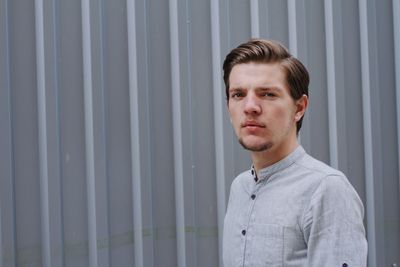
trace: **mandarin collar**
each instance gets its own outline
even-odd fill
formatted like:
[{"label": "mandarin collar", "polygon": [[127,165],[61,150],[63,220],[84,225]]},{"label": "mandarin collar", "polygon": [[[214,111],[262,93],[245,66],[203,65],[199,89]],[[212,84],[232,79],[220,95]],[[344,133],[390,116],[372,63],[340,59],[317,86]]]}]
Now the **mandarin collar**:
[{"label": "mandarin collar", "polygon": [[296,149],[287,156],[281,160],[271,165],[260,170],[257,175],[253,165],[251,167],[251,172],[253,179],[254,177],[255,182],[260,182],[264,180],[268,180],[272,175],[288,167],[298,160],[299,158],[305,154],[305,150],[304,149],[300,144]]}]

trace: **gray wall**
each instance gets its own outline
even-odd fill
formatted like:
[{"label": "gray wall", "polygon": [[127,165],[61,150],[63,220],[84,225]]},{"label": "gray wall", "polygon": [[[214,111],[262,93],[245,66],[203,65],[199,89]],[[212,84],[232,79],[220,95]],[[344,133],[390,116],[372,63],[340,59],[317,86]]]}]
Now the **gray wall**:
[{"label": "gray wall", "polygon": [[400,266],[400,197],[399,193],[400,87],[400,0],[168,0],[0,0],[0,266],[199,266],[220,266],[222,224],[231,182],[234,176],[250,166],[248,154],[239,147],[230,126],[225,107],[221,68],[224,55],[232,48],[252,37],[263,37],[279,40],[304,62],[311,74],[310,106],[300,138],[303,145],[312,155],[342,170],[360,194],[366,209],[365,223],[369,242],[369,266]]}]

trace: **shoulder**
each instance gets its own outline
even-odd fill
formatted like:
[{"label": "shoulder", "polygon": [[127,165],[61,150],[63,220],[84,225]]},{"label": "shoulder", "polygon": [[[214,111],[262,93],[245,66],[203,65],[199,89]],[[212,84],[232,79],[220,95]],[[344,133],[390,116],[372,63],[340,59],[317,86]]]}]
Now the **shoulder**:
[{"label": "shoulder", "polygon": [[310,189],[310,195],[307,207],[307,210],[315,215],[326,212],[327,210],[332,211],[337,214],[345,213],[352,214],[350,217],[362,218],[364,208],[361,200],[356,191],[344,173],[306,154],[306,155],[296,162],[299,168],[301,168],[304,174],[303,179],[312,185]]},{"label": "shoulder", "polygon": [[297,163],[298,167],[303,169],[304,172],[309,172],[308,177],[314,177],[315,182],[315,186],[313,194],[313,199],[318,199],[322,197],[326,199],[331,197],[335,199],[342,197],[343,199],[354,198],[359,201],[358,195],[354,188],[351,184],[348,179],[344,173],[318,160],[307,154],[305,154]]},{"label": "shoulder", "polygon": [[306,196],[310,198],[316,194],[318,194],[322,191],[328,190],[333,191],[340,191],[344,188],[352,188],[352,187],[344,173],[336,169],[331,167],[323,162],[314,158],[308,154],[304,154],[302,157],[295,161],[295,162],[291,167],[287,169],[285,174],[289,181],[293,184],[299,189],[303,189]]},{"label": "shoulder", "polygon": [[318,160],[307,154],[301,159],[296,163],[306,171],[312,173],[316,180],[316,186],[314,196],[319,193],[325,193],[323,194],[332,193],[336,193],[340,195],[344,193],[345,194],[357,195],[355,190],[344,173],[334,168],[319,160]]},{"label": "shoulder", "polygon": [[309,261],[313,265],[320,265],[320,261],[336,263],[345,262],[352,262],[358,266],[366,266],[360,262],[365,262],[367,250],[367,245],[365,237],[365,229],[363,224],[364,210],[363,204],[356,191],[347,178],[343,173],[309,156],[298,164],[318,175],[314,178],[315,183],[308,204],[305,208],[301,222],[303,234],[310,251],[312,251]]},{"label": "shoulder", "polygon": [[364,206],[358,194],[345,175],[339,171],[335,173],[330,173],[320,178],[310,198],[308,207],[306,208],[307,212],[305,213],[306,225],[311,223],[312,218],[327,217],[327,214],[334,216],[327,221],[335,222],[341,221],[346,224],[352,224],[358,221],[361,225],[364,215]]},{"label": "shoulder", "polygon": [[296,162],[297,166],[304,169],[306,171],[307,171],[311,172],[320,177],[323,177],[331,175],[338,176],[345,176],[342,172],[313,157],[308,154],[306,154]]}]

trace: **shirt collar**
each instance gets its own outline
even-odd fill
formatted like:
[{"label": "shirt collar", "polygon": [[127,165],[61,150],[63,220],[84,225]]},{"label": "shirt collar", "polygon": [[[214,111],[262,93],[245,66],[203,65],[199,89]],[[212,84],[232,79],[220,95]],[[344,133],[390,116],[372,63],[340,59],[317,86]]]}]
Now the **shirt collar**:
[{"label": "shirt collar", "polygon": [[251,172],[253,179],[257,182],[264,180],[268,180],[271,176],[277,172],[282,170],[288,167],[295,162],[302,156],[306,153],[303,147],[299,145],[294,151],[287,156],[281,160],[275,163],[274,164],[260,170],[257,175],[253,165],[251,167]]}]

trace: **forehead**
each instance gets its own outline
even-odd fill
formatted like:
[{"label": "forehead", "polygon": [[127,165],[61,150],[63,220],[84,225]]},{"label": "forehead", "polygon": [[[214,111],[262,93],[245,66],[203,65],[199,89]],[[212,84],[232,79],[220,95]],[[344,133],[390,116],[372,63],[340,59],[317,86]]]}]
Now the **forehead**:
[{"label": "forehead", "polygon": [[229,82],[230,88],[235,87],[239,87],[251,84],[256,85],[263,86],[280,85],[282,86],[286,84],[286,77],[285,72],[282,67],[279,63],[264,63],[251,62],[247,63],[243,63],[235,65],[232,69],[229,78]]}]

